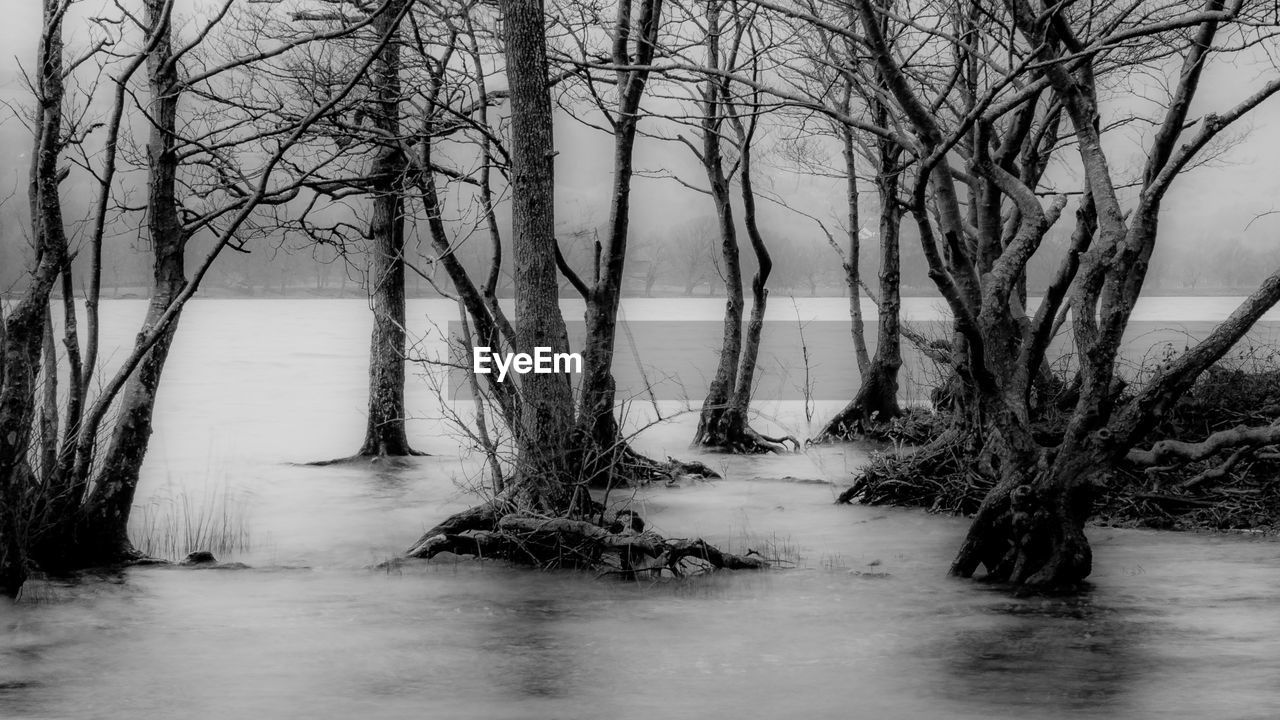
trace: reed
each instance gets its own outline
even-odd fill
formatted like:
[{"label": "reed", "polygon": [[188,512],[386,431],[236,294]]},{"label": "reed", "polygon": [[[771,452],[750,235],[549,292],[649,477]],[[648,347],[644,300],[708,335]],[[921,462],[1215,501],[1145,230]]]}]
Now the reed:
[{"label": "reed", "polygon": [[147,556],[177,561],[196,551],[210,551],[220,559],[251,550],[252,538],[248,521],[248,501],[243,494],[232,491],[225,482],[207,486],[198,494],[189,488],[170,485],[160,494],[149,502],[135,507],[131,522],[130,535],[135,547]]}]

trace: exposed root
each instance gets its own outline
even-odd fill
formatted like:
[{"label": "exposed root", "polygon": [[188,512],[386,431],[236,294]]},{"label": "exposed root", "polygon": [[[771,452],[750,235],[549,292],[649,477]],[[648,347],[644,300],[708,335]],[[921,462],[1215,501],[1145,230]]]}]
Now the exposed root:
[{"label": "exposed root", "polygon": [[897,415],[886,419],[876,413],[866,416],[847,407],[844,411],[832,418],[808,444],[820,444],[861,440],[898,443],[908,445],[922,445],[938,435],[944,420],[943,416],[924,408],[908,408]]},{"label": "exposed root", "polygon": [[761,454],[770,453],[787,454],[800,451],[801,447],[799,440],[791,435],[772,437],[759,432],[750,427],[745,408],[736,406],[717,406],[704,406],[691,446],[738,454]]},{"label": "exposed root", "polygon": [[721,479],[722,475],[700,461],[681,461],[668,456],[667,461],[664,465],[667,474],[672,481],[685,476],[691,476],[703,479]]},{"label": "exposed root", "polygon": [[1131,463],[1150,466],[1166,465],[1173,461],[1190,462],[1203,460],[1223,451],[1241,448],[1257,448],[1280,443],[1280,424],[1273,423],[1265,426],[1251,427],[1243,425],[1212,433],[1201,442],[1187,442],[1171,439],[1160,440],[1146,450],[1136,449],[1130,451],[1125,458]]},{"label": "exposed root", "polygon": [[797,438],[791,435],[775,437],[763,434],[744,424],[732,432],[708,434],[695,441],[696,445],[725,452],[748,455],[774,453],[783,454],[799,453],[802,445]]},{"label": "exposed root", "polygon": [[1052,590],[1076,589],[1092,570],[1092,552],[1083,531],[1084,519],[1087,515],[1087,485],[1079,485],[1065,492],[1055,483],[1048,483],[1042,478],[1026,485],[1007,481],[992,490],[977,513],[950,572],[953,576],[972,577],[980,565],[987,569],[986,580],[1012,583],[1022,587]]},{"label": "exposed root", "polygon": [[625,486],[640,486],[658,480],[666,480],[669,476],[669,470],[668,463],[661,463],[635,451],[628,443],[624,443],[620,451],[615,458],[615,464],[608,470],[613,479],[610,485],[614,487]]},{"label": "exposed root", "polygon": [[423,543],[440,536],[456,536],[473,531],[488,532],[496,529],[498,521],[504,513],[505,499],[496,499],[451,516],[424,533],[420,540],[405,553],[412,557],[421,557]]},{"label": "exposed root", "polygon": [[298,465],[316,467],[358,465],[374,465],[387,468],[407,468],[414,467],[414,463],[407,458],[418,457],[430,457],[429,453],[413,450],[405,455],[394,455],[360,454],[326,460],[306,462]]},{"label": "exposed root", "polygon": [[766,435],[748,427],[747,434],[754,448],[764,447],[767,451],[781,454],[800,453],[801,445],[796,436],[786,435],[775,437]]},{"label": "exposed root", "polygon": [[665,462],[659,462],[636,451],[627,442],[619,441],[613,448],[595,453],[585,465],[585,474],[589,479],[588,486],[597,489],[612,489],[622,487],[638,487],[659,481],[668,483],[682,476],[695,476],[703,478],[721,478],[720,474],[699,461],[682,461],[668,456]]},{"label": "exposed root", "polygon": [[429,559],[443,552],[487,558],[497,558],[541,568],[577,568],[631,576],[642,571],[657,574],[665,571],[675,576],[712,569],[761,569],[769,566],[763,558],[750,554],[742,556],[725,552],[699,539],[665,538],[650,530],[643,530],[643,521],[630,512],[619,513],[609,527],[574,518],[550,518],[514,513],[496,517],[496,506],[491,503],[458,514],[429,531],[405,554],[410,557]]},{"label": "exposed root", "polygon": [[974,459],[980,455],[980,449],[973,446],[972,439],[948,432],[922,448],[901,453],[876,453],[855,478],[853,485],[838,496],[837,503],[847,503],[857,499],[864,504],[924,507],[934,512],[969,514],[977,511],[986,495],[995,484],[991,477],[979,471]]}]

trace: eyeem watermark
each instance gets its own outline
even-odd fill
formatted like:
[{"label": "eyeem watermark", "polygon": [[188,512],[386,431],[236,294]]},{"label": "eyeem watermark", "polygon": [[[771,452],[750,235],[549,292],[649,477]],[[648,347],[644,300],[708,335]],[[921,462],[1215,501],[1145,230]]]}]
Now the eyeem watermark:
[{"label": "eyeem watermark", "polygon": [[582,373],[582,356],[578,353],[553,352],[551,347],[535,347],[533,353],[494,353],[489,346],[478,346],[473,348],[473,371],[477,374],[492,374],[496,368],[499,382],[503,382],[510,371],[520,374]]}]

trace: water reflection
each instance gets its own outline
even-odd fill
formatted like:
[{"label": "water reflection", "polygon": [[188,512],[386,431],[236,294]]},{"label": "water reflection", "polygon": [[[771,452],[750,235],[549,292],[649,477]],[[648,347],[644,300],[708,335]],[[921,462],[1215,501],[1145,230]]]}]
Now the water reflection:
[{"label": "water reflection", "polygon": [[495,661],[489,675],[493,685],[510,693],[533,698],[561,698],[570,696],[576,689],[575,679],[579,672],[580,648],[574,646],[565,630],[573,616],[566,598],[548,597],[511,598],[494,604],[491,622],[487,629],[491,634],[481,640],[481,648]]},{"label": "water reflection", "polygon": [[978,608],[978,615],[960,620],[964,626],[940,636],[936,652],[945,680],[936,686],[939,694],[949,700],[990,707],[993,699],[1009,707],[1053,705],[1073,712],[1089,710],[1105,714],[1121,713],[1129,704],[1126,700],[1152,663],[1145,650],[1152,623],[1135,619],[1131,613],[1099,601],[1089,590],[1073,596],[1009,598],[998,595],[1003,591],[992,589],[988,604]]},{"label": "water reflection", "polygon": [[[1280,608],[1273,592],[1280,573],[1276,543],[1112,530],[1095,534],[1096,590],[1077,597],[1011,599],[1002,592],[942,577],[967,523],[908,511],[833,506],[833,488],[758,479],[847,479],[863,459],[854,445],[794,456],[726,458],[689,452],[697,414],[682,415],[637,437],[637,447],[656,458],[671,453],[727,469],[725,481],[640,491],[645,519],[668,536],[700,536],[735,549],[781,547],[800,557],[795,570],[729,574],[664,583],[596,581],[579,575],[510,570],[498,563],[441,562],[389,572],[366,569],[403,551],[424,529],[475,500],[449,477],[484,478],[477,464],[459,466],[457,441],[434,420],[410,426],[415,446],[436,454],[402,469],[365,465],[288,466],[286,460],[327,458],[352,449],[362,435],[368,347],[349,342],[369,315],[361,302],[301,302],[268,314],[264,303],[210,301],[185,322],[157,408],[157,431],[138,495],[142,503],[172,482],[184,490],[222,482],[251,498],[252,551],[237,557],[258,571],[218,573],[138,568],[117,579],[49,586],[50,601],[22,607],[0,603],[0,717],[142,719],[183,718],[408,718],[677,720],[724,717],[1013,719],[1274,717],[1263,711],[1280,705]],[[138,317],[121,319],[107,308],[104,347],[132,341]],[[412,383],[409,405],[429,417],[434,406],[424,383]],[[289,333],[253,329],[281,312],[293,319]],[[783,425],[803,428],[803,409],[799,403],[778,410]],[[303,375],[333,379],[322,392],[294,381]],[[847,300],[831,300],[832,318],[847,312]],[[309,572],[270,572],[281,565],[309,566]],[[343,309],[347,325],[330,322],[334,309]]]}]

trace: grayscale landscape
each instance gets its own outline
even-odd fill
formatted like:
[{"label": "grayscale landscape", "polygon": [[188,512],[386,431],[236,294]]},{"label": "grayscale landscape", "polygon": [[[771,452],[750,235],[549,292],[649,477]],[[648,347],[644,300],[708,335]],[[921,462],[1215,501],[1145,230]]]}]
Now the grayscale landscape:
[{"label": "grayscale landscape", "polygon": [[1279,6],[1270,0],[1079,2],[910,0],[11,0],[0,28],[0,278],[0,718],[1267,718],[1280,706],[1280,544],[1280,173]]}]

